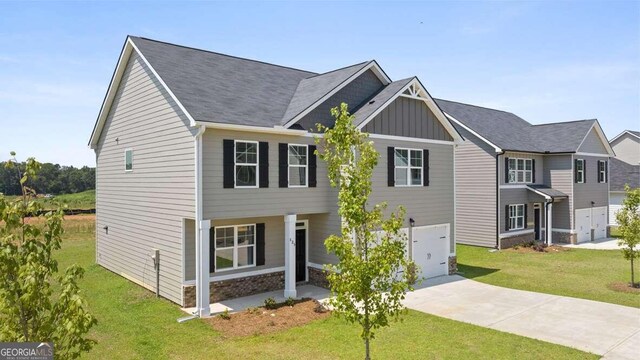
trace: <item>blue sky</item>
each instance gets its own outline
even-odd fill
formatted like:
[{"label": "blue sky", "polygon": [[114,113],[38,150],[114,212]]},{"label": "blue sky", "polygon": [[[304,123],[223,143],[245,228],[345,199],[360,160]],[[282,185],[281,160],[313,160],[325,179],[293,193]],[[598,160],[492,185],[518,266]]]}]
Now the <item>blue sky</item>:
[{"label": "blue sky", "polygon": [[66,2],[0,2],[0,159],[6,158],[12,149],[21,157],[35,156],[40,160],[75,166],[95,164],[93,153],[86,145],[126,35],[132,34],[319,72],[375,58],[393,80],[417,75],[433,96],[511,111],[533,123],[598,118],[610,139],[626,128],[640,129],[640,1],[576,2],[372,2],[238,2],[231,3],[211,2],[178,3],[162,2]]}]

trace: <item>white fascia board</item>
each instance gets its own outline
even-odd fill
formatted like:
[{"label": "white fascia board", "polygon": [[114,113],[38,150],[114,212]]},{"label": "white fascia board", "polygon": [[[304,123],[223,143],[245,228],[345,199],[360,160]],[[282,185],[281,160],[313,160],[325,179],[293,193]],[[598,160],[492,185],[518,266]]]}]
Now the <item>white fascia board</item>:
[{"label": "white fascia board", "polygon": [[387,76],[382,70],[375,60],[370,61],[370,62],[357,72],[337,86],[332,90],[316,101],[310,106],[301,112],[292,119],[283,125],[283,127],[288,128],[294,124],[332,96],[365,72],[370,69],[374,72],[382,82],[386,85],[391,82]]},{"label": "white fascia board", "polygon": [[134,49],[146,65],[189,120],[191,126],[196,126],[196,122],[194,119],[148,61],[132,40],[128,37],[120,57],[112,80],[110,84],[90,140],[89,144],[90,148],[95,148],[110,109],[120,84],[132,52]]},{"label": "white fascia board", "polygon": [[534,188],[528,187],[527,185],[527,189],[532,191],[537,194],[545,198],[545,200],[552,200],[552,198],[548,195],[541,192]]},{"label": "white fascia board", "polygon": [[374,112],[365,119],[357,127],[360,131],[381,112],[400,96],[406,96],[402,94],[411,86],[415,86],[418,87],[423,95],[423,97],[407,96],[408,97],[417,100],[422,100],[433,113],[441,124],[442,124],[454,140],[453,142],[457,144],[462,142],[463,140],[460,134],[455,129],[444,114],[437,105],[433,99],[420,82],[417,77],[415,77],[410,81]]},{"label": "white fascia board", "polygon": [[412,142],[421,143],[426,143],[444,145],[450,145],[452,146],[456,144],[454,141],[437,140],[400,136],[388,135],[368,133],[368,137],[374,139],[382,139],[398,141]]},{"label": "white fascia board", "polygon": [[503,151],[502,149],[485,138],[483,137],[479,134],[449,114],[445,112],[444,114],[450,119],[463,128],[490,146],[493,147],[495,152],[498,153],[502,153]]},{"label": "white fascia board", "polygon": [[256,126],[231,124],[196,121],[196,126],[201,126],[206,128],[226,130],[249,132],[265,133],[276,134],[288,135],[301,136],[305,136],[309,133],[305,130],[301,130],[289,129],[282,127],[271,127],[273,128]]},{"label": "white fascia board", "polygon": [[615,141],[619,138],[626,134],[628,134],[636,138],[640,139],[640,136],[636,135],[628,130],[625,130],[610,140],[609,143],[613,143]]}]

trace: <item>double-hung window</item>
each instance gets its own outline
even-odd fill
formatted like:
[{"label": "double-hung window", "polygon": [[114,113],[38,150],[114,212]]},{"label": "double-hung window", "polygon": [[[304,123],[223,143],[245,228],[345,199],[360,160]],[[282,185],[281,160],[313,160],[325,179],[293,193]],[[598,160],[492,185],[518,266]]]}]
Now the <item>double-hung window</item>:
[{"label": "double-hung window", "polygon": [[308,187],[308,145],[303,145],[289,144],[288,149],[288,187]]},{"label": "double-hung window", "polygon": [[258,166],[258,142],[248,141],[235,141],[235,187],[257,187],[258,182],[257,178],[258,174],[257,170]]},{"label": "double-hung window", "polygon": [[575,171],[576,183],[584,183],[585,181],[585,160],[583,159],[577,159],[575,163]]},{"label": "double-hung window", "polygon": [[256,252],[256,233],[255,225],[238,225],[234,226],[215,227],[215,258],[210,260],[215,262],[215,271],[243,268],[255,266]]},{"label": "double-hung window", "polygon": [[607,181],[607,162],[605,161],[599,160],[598,163],[598,182],[601,183],[606,183]]},{"label": "double-hung window", "polygon": [[423,151],[416,149],[409,149],[395,148],[395,157],[394,161],[395,167],[395,186],[422,186],[423,172]]},{"label": "double-hung window", "polygon": [[509,230],[515,230],[524,229],[525,208],[524,204],[517,204],[515,205],[509,205]]},{"label": "double-hung window", "polygon": [[512,158],[508,158],[508,169],[509,175],[508,177],[509,183],[532,183],[532,179],[533,165],[532,159]]}]

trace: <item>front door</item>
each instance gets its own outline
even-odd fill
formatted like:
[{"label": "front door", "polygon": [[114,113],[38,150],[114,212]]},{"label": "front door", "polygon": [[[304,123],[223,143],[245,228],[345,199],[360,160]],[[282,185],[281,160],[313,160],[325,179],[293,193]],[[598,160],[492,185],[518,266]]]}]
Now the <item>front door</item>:
[{"label": "front door", "polygon": [[534,210],[534,222],[535,240],[541,240],[541,223],[540,219],[541,211],[540,207],[535,207]]},{"label": "front door", "polygon": [[296,232],[296,282],[306,281],[306,229],[297,229]]}]

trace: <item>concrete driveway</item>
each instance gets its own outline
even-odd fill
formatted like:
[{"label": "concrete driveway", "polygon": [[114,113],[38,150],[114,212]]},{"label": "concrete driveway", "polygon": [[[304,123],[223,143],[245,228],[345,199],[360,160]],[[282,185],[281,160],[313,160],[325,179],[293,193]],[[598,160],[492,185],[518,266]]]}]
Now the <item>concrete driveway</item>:
[{"label": "concrete driveway", "polygon": [[614,238],[606,238],[599,240],[591,241],[575,244],[556,244],[564,247],[573,248],[584,249],[607,250],[618,250],[622,248],[618,244],[618,239]]},{"label": "concrete driveway", "polygon": [[426,280],[426,286],[408,294],[405,303],[408,308],[443,317],[575,348],[603,356],[607,359],[638,359],[640,352],[640,309],[593,301],[504,288],[485,284],[454,275]]}]

